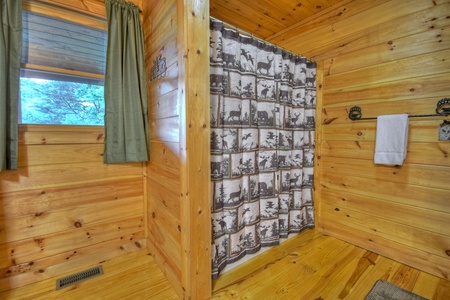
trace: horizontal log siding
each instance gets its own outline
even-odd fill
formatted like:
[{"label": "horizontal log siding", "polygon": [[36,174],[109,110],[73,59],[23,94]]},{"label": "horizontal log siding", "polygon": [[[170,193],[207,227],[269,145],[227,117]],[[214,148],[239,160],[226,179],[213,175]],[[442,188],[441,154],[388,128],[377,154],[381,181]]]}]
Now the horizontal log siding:
[{"label": "horizontal log siding", "polygon": [[[147,247],[144,209],[145,189],[144,182],[145,166],[141,163],[107,165],[103,163],[104,127],[95,126],[19,125],[19,169],[12,171],[8,170],[0,173],[0,292],[63,274],[75,269],[80,268],[113,258],[131,251]],[[106,28],[104,0],[91,0],[87,1],[75,0],[44,0],[32,1],[24,0],[23,8],[29,10],[82,23],[89,26]],[[141,4],[141,0],[132,0],[137,4]]]},{"label": "horizontal log siding", "polygon": [[373,157],[375,144],[376,120],[353,122],[348,119],[348,110],[355,105],[361,106],[364,118],[387,114],[405,113],[414,114],[434,114],[437,101],[450,95],[450,4],[446,1],[397,0],[393,1],[351,1],[272,36],[269,40],[293,51],[300,53],[318,61],[318,117],[319,123],[317,133],[318,146],[316,161],[316,201],[317,225],[324,232],[438,276],[450,279],[450,233],[448,226],[450,219],[450,142],[438,141],[438,129],[444,118],[410,119],[408,153],[404,165],[395,167],[373,164]]}]

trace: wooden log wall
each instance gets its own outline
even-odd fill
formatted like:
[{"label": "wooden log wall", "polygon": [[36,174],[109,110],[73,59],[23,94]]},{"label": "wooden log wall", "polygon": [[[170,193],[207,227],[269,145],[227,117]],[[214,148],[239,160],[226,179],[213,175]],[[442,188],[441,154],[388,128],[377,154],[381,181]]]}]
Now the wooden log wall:
[{"label": "wooden log wall", "polygon": [[450,141],[438,141],[439,126],[445,118],[434,118],[410,119],[408,151],[405,163],[401,166],[374,165],[373,161],[376,127],[376,120],[352,122],[347,116],[349,109],[356,104],[362,108],[364,117],[375,117],[379,115],[403,113],[416,114],[431,114],[435,112],[437,101],[450,95],[450,3],[446,0],[426,1],[422,0],[353,0],[345,1],[330,9],[271,37],[270,41],[318,61],[318,115],[316,173],[316,215],[318,228],[328,234],[443,278],[450,279]]},{"label": "wooden log wall", "polygon": [[[146,246],[146,226],[144,210],[146,169],[142,163],[105,165],[103,162],[104,127],[94,126],[19,125],[19,169],[14,171],[5,171],[0,173],[0,292],[69,272],[73,268],[79,268],[100,262]],[[43,6],[36,2],[24,1],[24,9],[43,13],[47,12],[57,14],[53,8],[58,7],[62,16],[76,21],[81,11],[93,8],[90,4],[98,1],[71,1],[65,0],[58,6]],[[70,13],[64,6],[84,4],[81,6],[77,14]],[[98,24],[100,19],[105,19],[104,4],[103,9],[94,23]],[[54,1],[44,1],[49,4]]]},{"label": "wooden log wall", "polygon": [[181,220],[180,195],[181,191],[180,174],[180,101],[178,97],[178,76],[177,19],[176,1],[154,1],[146,1],[143,8],[144,14],[144,29],[146,50],[147,74],[156,74],[157,67],[161,66],[162,73],[156,78],[149,77],[147,86],[149,103],[150,151],[150,162],[148,166],[148,190],[152,192],[148,193],[148,216],[149,238],[148,247],[171,283],[176,289],[178,294],[182,295],[181,282]]},{"label": "wooden log wall", "polygon": [[70,126],[41,126],[21,125],[19,136],[19,168],[15,171],[0,172],[0,292],[68,272],[71,268],[93,264],[146,246],[143,206],[144,192],[143,166],[139,163],[133,164],[107,165],[103,164],[103,140],[104,132],[102,127]]},{"label": "wooden log wall", "polygon": [[148,86],[150,137],[150,162],[147,167],[148,179],[148,218],[149,238],[148,247],[168,279],[182,299],[208,299],[211,294],[211,241],[210,205],[209,118],[209,16],[208,5],[203,2],[191,1],[164,1],[152,0],[143,3],[147,69],[148,79]]}]

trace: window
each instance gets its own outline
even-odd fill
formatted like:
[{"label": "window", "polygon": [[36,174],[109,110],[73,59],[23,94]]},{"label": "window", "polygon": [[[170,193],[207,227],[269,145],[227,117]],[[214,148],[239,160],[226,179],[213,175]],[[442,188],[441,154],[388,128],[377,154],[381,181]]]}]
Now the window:
[{"label": "window", "polygon": [[65,20],[33,12],[23,11],[23,37],[21,83],[20,123],[27,124],[57,124],[80,125],[103,125],[104,111],[103,85],[106,56],[107,32],[104,30]]}]

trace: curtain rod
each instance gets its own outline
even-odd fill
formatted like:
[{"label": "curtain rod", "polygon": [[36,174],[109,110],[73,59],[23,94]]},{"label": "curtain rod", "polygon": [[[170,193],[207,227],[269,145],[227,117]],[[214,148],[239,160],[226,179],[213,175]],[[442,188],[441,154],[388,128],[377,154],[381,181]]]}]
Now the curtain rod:
[{"label": "curtain rod", "polygon": [[255,40],[256,40],[264,44],[269,44],[281,49],[285,52],[292,55],[296,56],[300,56],[306,58],[308,62],[316,63],[316,62],[303,56],[303,55],[295,53],[286,49],[281,46],[271,43],[260,38],[256,37],[252,34],[248,32],[238,28],[230,24],[218,19],[211,16],[210,15],[210,20],[214,21],[221,22],[224,26],[234,30],[240,34],[248,36]]}]

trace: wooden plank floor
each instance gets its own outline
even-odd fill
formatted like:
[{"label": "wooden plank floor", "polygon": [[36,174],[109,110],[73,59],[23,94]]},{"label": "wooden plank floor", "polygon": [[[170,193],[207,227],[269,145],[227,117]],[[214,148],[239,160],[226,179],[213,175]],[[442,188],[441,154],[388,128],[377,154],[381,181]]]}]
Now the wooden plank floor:
[{"label": "wooden plank floor", "polygon": [[[450,282],[417,270],[331,237],[324,235],[313,229],[307,231],[260,255],[242,265],[222,274],[213,284],[213,299],[305,299],[309,300],[320,299],[324,300],[345,299],[353,300],[364,299],[376,280],[383,279],[429,299],[442,300],[450,300]],[[163,300],[178,299],[175,291],[171,288],[151,256],[144,249],[124,255],[103,263],[104,275],[55,292],[56,279],[51,279],[5,292],[0,293],[0,299],[96,299],[159,299]],[[68,275],[88,268],[72,270]]]},{"label": "wooden plank floor", "polygon": [[323,235],[314,229],[310,229],[258,256],[242,265],[225,273],[220,275],[218,280],[213,283],[213,299],[303,299],[307,300],[320,299],[325,300],[344,299],[355,300],[364,299],[372,287],[378,279],[383,279],[429,299],[450,300],[450,281],[422,272],[371,252],[331,237]]}]

